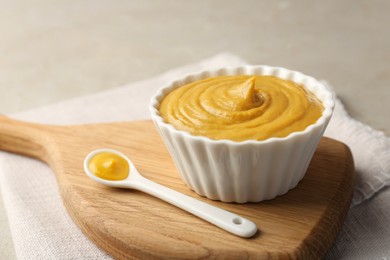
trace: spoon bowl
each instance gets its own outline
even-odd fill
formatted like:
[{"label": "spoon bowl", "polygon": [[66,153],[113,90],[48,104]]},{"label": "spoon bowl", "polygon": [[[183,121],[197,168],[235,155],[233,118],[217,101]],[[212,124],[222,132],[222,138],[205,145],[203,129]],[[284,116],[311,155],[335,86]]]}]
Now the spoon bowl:
[{"label": "spoon bowl", "polygon": [[[99,149],[91,152],[87,155],[84,161],[84,168],[85,172],[90,178],[99,183],[108,186],[118,188],[125,188],[138,190],[149,194],[165,201],[215,225],[231,233],[241,237],[251,237],[257,232],[257,228],[256,224],[249,220],[238,215],[195,199],[171,189],[149,180],[142,176],[137,170],[134,165],[128,157],[119,151],[111,149]],[[95,175],[88,167],[90,160],[97,155],[104,152],[112,153],[122,157],[129,163],[129,174],[124,180],[106,180]]]}]

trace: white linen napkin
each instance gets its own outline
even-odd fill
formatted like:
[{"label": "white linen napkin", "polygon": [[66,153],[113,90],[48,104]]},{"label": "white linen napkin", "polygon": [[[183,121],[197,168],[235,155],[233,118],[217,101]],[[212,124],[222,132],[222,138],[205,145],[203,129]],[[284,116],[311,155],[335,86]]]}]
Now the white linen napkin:
[{"label": "white linen napkin", "polygon": [[[0,186],[9,222],[17,259],[112,259],[108,255],[97,247],[84,236],[68,215],[62,203],[55,177],[50,168],[43,163],[23,156],[0,152]],[[155,78],[130,84],[125,86],[96,94],[67,101],[13,115],[14,118],[32,122],[63,125],[116,121],[126,121],[149,118],[148,104],[150,98],[159,87],[187,74],[196,71],[226,66],[242,66],[245,62],[237,56],[225,53],[197,63],[181,67],[163,74]]]},{"label": "white linen napkin", "polygon": [[[390,138],[386,136],[383,132],[378,131],[350,117],[341,101],[336,96],[336,104],[334,113],[330,122],[325,132],[326,136],[339,140],[348,145],[353,155],[355,164],[356,180],[355,189],[352,204],[354,205],[359,204],[375,195],[381,189],[390,185]],[[325,81],[322,82],[327,85]],[[328,85],[330,89],[332,88]]]},{"label": "white linen napkin", "polygon": [[[111,257],[97,247],[84,236],[68,215],[62,203],[55,178],[50,168],[44,164],[35,160],[12,154],[0,152],[0,187],[9,221],[16,254],[19,259],[110,259]],[[149,118],[148,105],[150,97],[161,86],[168,82],[191,72],[218,67],[244,65],[245,61],[235,55],[224,53],[198,63],[176,69],[152,79],[130,84],[126,86],[95,94],[16,114],[11,117],[27,121],[51,124],[75,124],[116,121],[126,121]],[[325,134],[348,144],[352,150],[355,160],[357,180],[353,203],[358,204],[363,202],[390,183],[390,165],[388,160],[390,152],[390,139],[380,132],[376,131],[349,117],[340,101],[337,99],[336,110]],[[342,246],[335,245],[330,254],[341,256],[349,253],[348,247],[353,246],[354,240],[347,237]]]}]

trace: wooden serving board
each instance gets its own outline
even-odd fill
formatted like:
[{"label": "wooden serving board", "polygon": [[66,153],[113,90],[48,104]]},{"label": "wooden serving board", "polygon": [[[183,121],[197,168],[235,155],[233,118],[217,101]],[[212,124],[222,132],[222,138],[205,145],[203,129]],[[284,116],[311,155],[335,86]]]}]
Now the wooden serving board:
[{"label": "wooden serving board", "polygon": [[[99,246],[118,259],[136,258],[143,259],[192,259],[209,258],[238,259],[253,258],[266,259],[289,258],[314,259],[323,257],[332,244],[348,211],[353,191],[354,170],[353,161],[349,148],[345,145],[332,139],[322,138],[305,177],[293,190],[275,199],[258,203],[238,204],[213,201],[199,196],[184,185],[169,155],[152,122],[147,121],[71,126],[57,126],[41,125],[12,120],[5,117],[0,117],[0,149],[36,158],[45,162],[52,168],[56,175],[64,203],[70,215],[84,233]],[[139,191],[109,188],[94,182],[85,175],[83,169],[83,159],[92,150],[98,148],[111,148],[119,150],[128,156],[143,175],[151,180],[193,197],[241,215],[255,222],[259,229],[255,236],[248,239],[237,237],[182,210]]]}]

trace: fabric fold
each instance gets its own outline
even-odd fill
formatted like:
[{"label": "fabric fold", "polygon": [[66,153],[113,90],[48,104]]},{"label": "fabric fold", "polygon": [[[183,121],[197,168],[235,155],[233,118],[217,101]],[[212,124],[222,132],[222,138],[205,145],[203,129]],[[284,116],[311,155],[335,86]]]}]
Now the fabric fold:
[{"label": "fabric fold", "polygon": [[[63,205],[54,174],[48,166],[38,161],[21,156],[0,151],[0,189],[3,194],[4,204],[8,217],[17,259],[111,259],[111,257],[101,250],[85,236],[71,219]],[[65,125],[138,120],[149,118],[148,106],[150,97],[160,87],[170,81],[194,71],[206,70],[226,66],[238,66],[246,63],[237,56],[227,53],[223,53],[208,59],[172,70],[152,79],[137,82],[95,94],[66,101],[9,116],[17,119],[39,123]]]},{"label": "fabric fold", "polygon": [[[348,145],[354,157],[355,169],[355,177],[356,181],[354,194],[352,204],[355,205],[359,204],[370,198],[383,188],[390,185],[390,138],[386,136],[383,132],[374,129],[353,118],[349,115],[340,99],[336,97],[336,104],[333,116],[325,133],[325,135],[340,141]],[[331,88],[325,81],[324,83]]]},{"label": "fabric fold", "polygon": [[[68,215],[62,203],[55,178],[50,168],[44,164],[35,160],[12,154],[0,152],[0,185],[14,243],[16,254],[19,259],[112,259],[106,253],[102,251],[84,236]],[[159,87],[188,73],[212,68],[243,65],[247,63],[239,57],[228,53],[224,53],[206,60],[169,71],[157,77],[99,93],[66,101],[17,114],[11,116],[18,119],[39,123],[64,125],[136,120],[149,118],[148,106],[150,97]],[[356,170],[356,186],[352,204],[362,206],[375,194],[390,185],[390,139],[381,132],[377,131],[350,117],[347,113],[341,101],[337,99],[336,109],[325,135],[346,143],[351,149],[354,157]],[[340,256],[345,247],[336,246],[332,249],[338,251],[332,255]],[[353,245],[353,238],[347,238],[349,245]],[[348,217],[356,221],[358,216]],[[347,225],[358,225],[354,222]]]}]

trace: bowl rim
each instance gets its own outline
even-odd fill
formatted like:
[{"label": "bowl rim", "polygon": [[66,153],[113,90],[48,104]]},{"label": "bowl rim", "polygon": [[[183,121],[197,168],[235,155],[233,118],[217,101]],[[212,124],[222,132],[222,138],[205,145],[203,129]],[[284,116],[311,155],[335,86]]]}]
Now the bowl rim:
[{"label": "bowl rim", "polygon": [[[324,130],[332,115],[335,104],[333,92],[329,90],[326,85],[314,78],[300,72],[280,67],[264,65],[246,65],[244,66],[224,67],[208,70],[204,70],[193,73],[190,73],[159,88],[150,99],[149,109],[151,117],[155,124],[158,124],[167,128],[174,133],[178,134],[195,141],[199,141],[210,142],[216,144],[243,145],[252,144],[256,145],[274,142],[284,142],[307,134],[320,127],[324,127]],[[314,123],[308,126],[303,130],[293,132],[284,137],[271,137],[264,140],[257,140],[251,139],[242,141],[238,141],[227,139],[213,139],[206,136],[194,135],[186,131],[177,129],[172,125],[164,121],[159,112],[159,105],[161,101],[168,93],[189,83],[211,77],[223,76],[227,75],[255,75],[274,76],[286,80],[290,80],[300,84],[317,96],[322,102],[324,109],[320,118]],[[320,97],[309,88],[314,88],[323,93],[323,97]],[[290,78],[299,78],[307,83],[298,82]]]}]

